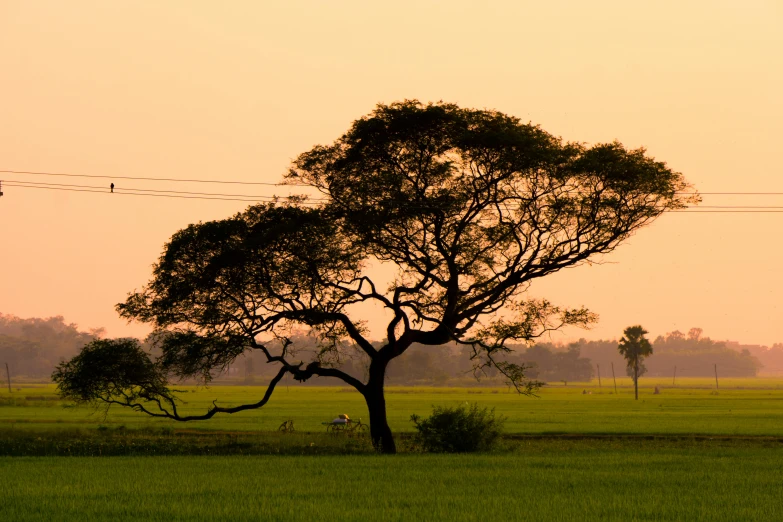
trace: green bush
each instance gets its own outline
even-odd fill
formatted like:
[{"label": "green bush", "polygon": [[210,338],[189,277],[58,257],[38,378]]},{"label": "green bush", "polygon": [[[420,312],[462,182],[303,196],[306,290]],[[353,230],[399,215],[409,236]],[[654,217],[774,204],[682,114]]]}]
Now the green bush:
[{"label": "green bush", "polygon": [[446,407],[435,407],[431,416],[422,420],[418,415],[411,415],[411,420],[414,424],[417,431],[416,442],[426,452],[453,453],[483,451],[491,449],[500,436],[506,417],[496,417],[494,409],[481,408],[475,403],[468,407],[464,405],[452,408]]}]

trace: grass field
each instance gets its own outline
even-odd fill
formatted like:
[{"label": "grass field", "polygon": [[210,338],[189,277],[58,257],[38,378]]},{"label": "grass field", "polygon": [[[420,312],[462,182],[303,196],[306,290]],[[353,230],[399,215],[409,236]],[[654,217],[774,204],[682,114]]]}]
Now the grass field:
[{"label": "grass field", "polygon": [[[389,457],[374,455],[366,441],[329,438],[320,424],[341,412],[367,419],[362,397],[344,388],[280,387],[268,405],[260,410],[188,424],[152,419],[127,410],[113,409],[107,414],[59,401],[52,386],[21,386],[12,393],[0,392],[0,443],[1,455],[126,455],[94,457],[0,457],[0,520],[312,520],[330,518],[342,520],[397,520],[680,521],[783,520],[783,379],[722,380],[719,391],[709,379],[679,379],[676,387],[649,379],[636,402],[628,382],[618,380],[619,391],[592,382],[545,387],[538,398],[522,397],[499,388],[390,388],[387,398],[392,429],[403,435],[401,447],[405,452],[405,434],[411,432],[410,413],[428,414],[432,406],[479,402],[507,417],[505,442],[496,452],[476,455],[431,455],[410,453]],[[216,386],[209,388],[182,387],[187,410],[203,411],[216,399],[224,406],[258,399],[264,388]],[[297,433],[290,435],[268,433],[289,417],[295,420]],[[651,392],[656,384],[662,390],[658,396]]]},{"label": "grass field", "polygon": [[514,454],[439,456],[435,455],[282,457],[0,458],[0,476],[4,477],[0,519],[18,521],[167,520],[343,520],[347,521],[412,520],[661,521],[780,521],[783,517],[780,448],[665,448],[655,447],[619,448],[573,443],[564,446],[541,440]]},{"label": "grass field", "polygon": [[[545,387],[536,398],[520,396],[505,389],[472,388],[389,388],[387,398],[390,425],[395,432],[413,431],[410,414],[428,415],[433,405],[455,405],[473,402],[495,408],[498,413],[507,417],[506,431],[510,433],[653,434],[783,435],[783,379],[749,379],[725,380],[717,392],[709,379],[681,379],[676,388],[659,383],[661,393],[654,396],[652,388],[657,383],[649,378],[638,402],[634,401],[631,387],[624,380],[616,395],[606,384],[600,389],[594,382]],[[127,409],[114,408],[108,413],[59,401],[52,386],[22,387],[13,393],[0,393],[0,428],[29,429],[63,429],[125,426],[129,429],[159,427],[230,431],[267,431],[276,429],[284,419],[293,419],[298,431],[323,431],[322,423],[342,413],[369,421],[362,396],[352,390],[336,387],[280,386],[271,400],[263,409],[231,415],[218,416],[208,421],[185,424],[150,418]],[[264,387],[222,386],[200,388],[184,386],[182,395],[184,412],[204,412],[216,398],[222,406],[256,401],[263,393]]]}]

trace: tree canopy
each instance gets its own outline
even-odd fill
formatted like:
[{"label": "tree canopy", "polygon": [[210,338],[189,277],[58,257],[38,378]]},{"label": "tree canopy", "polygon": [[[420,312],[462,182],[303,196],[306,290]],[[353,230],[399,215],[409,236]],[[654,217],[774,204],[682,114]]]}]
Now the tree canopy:
[{"label": "tree canopy", "polygon": [[[117,306],[122,317],[152,323],[161,354],[148,369],[153,382],[164,382],[172,376],[209,378],[247,350],[257,350],[280,369],[266,393],[288,372],[301,382],[314,377],[336,377],[361,392],[367,401],[374,445],[386,452],[396,451],[388,424],[383,389],[388,364],[415,343],[429,347],[454,342],[467,346],[477,369],[493,367],[522,393],[531,393],[537,384],[525,377],[526,366],[499,359],[512,342],[528,342],[549,331],[568,325],[587,326],[597,318],[585,308],[568,309],[527,297],[526,291],[534,280],[609,253],[639,229],[667,211],[678,209],[697,199],[682,175],[646,155],[644,149],[628,150],[617,142],[590,146],[564,141],[535,126],[496,111],[464,109],[452,104],[406,101],[378,106],[331,145],[317,146],[297,158],[285,178],[289,184],[312,186],[322,193],[320,199],[295,198],[251,207],[228,219],[192,225],[176,233],[165,246],[148,285]],[[365,326],[353,316],[354,305],[368,302],[382,306],[388,319],[383,342],[374,345]],[[318,349],[308,361],[301,360],[291,333],[304,326],[318,339]],[[366,376],[348,374],[333,363],[356,350],[371,360]],[[140,398],[150,402],[160,415],[187,421],[168,402],[129,393],[126,405],[139,409]],[[369,266],[376,261],[395,267],[394,280],[388,287],[379,287]],[[66,394],[73,379],[91,377],[64,366],[57,379]],[[91,400],[105,400],[98,390]],[[143,384],[123,381],[125,388]],[[167,388],[156,392],[166,398]]]}]

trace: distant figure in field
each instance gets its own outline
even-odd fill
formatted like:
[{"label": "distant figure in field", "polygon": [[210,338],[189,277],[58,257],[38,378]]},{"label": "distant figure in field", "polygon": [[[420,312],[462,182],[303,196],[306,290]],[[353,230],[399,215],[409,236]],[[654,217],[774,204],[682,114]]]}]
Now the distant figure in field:
[{"label": "distant figure in field", "polygon": [[658,386],[655,386],[654,390],[654,394],[660,394],[660,390]]},{"label": "distant figure in field", "polygon": [[111,183],[110,186],[110,190],[112,194],[114,191],[115,186],[114,183]]}]

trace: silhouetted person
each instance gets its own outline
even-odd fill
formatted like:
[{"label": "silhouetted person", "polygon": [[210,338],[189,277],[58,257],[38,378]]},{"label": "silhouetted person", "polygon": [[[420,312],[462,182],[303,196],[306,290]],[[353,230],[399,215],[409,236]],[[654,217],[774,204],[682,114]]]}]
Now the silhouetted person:
[{"label": "silhouetted person", "polygon": [[114,191],[114,187],[115,187],[114,183],[111,183],[110,186],[111,193],[115,192]]}]

